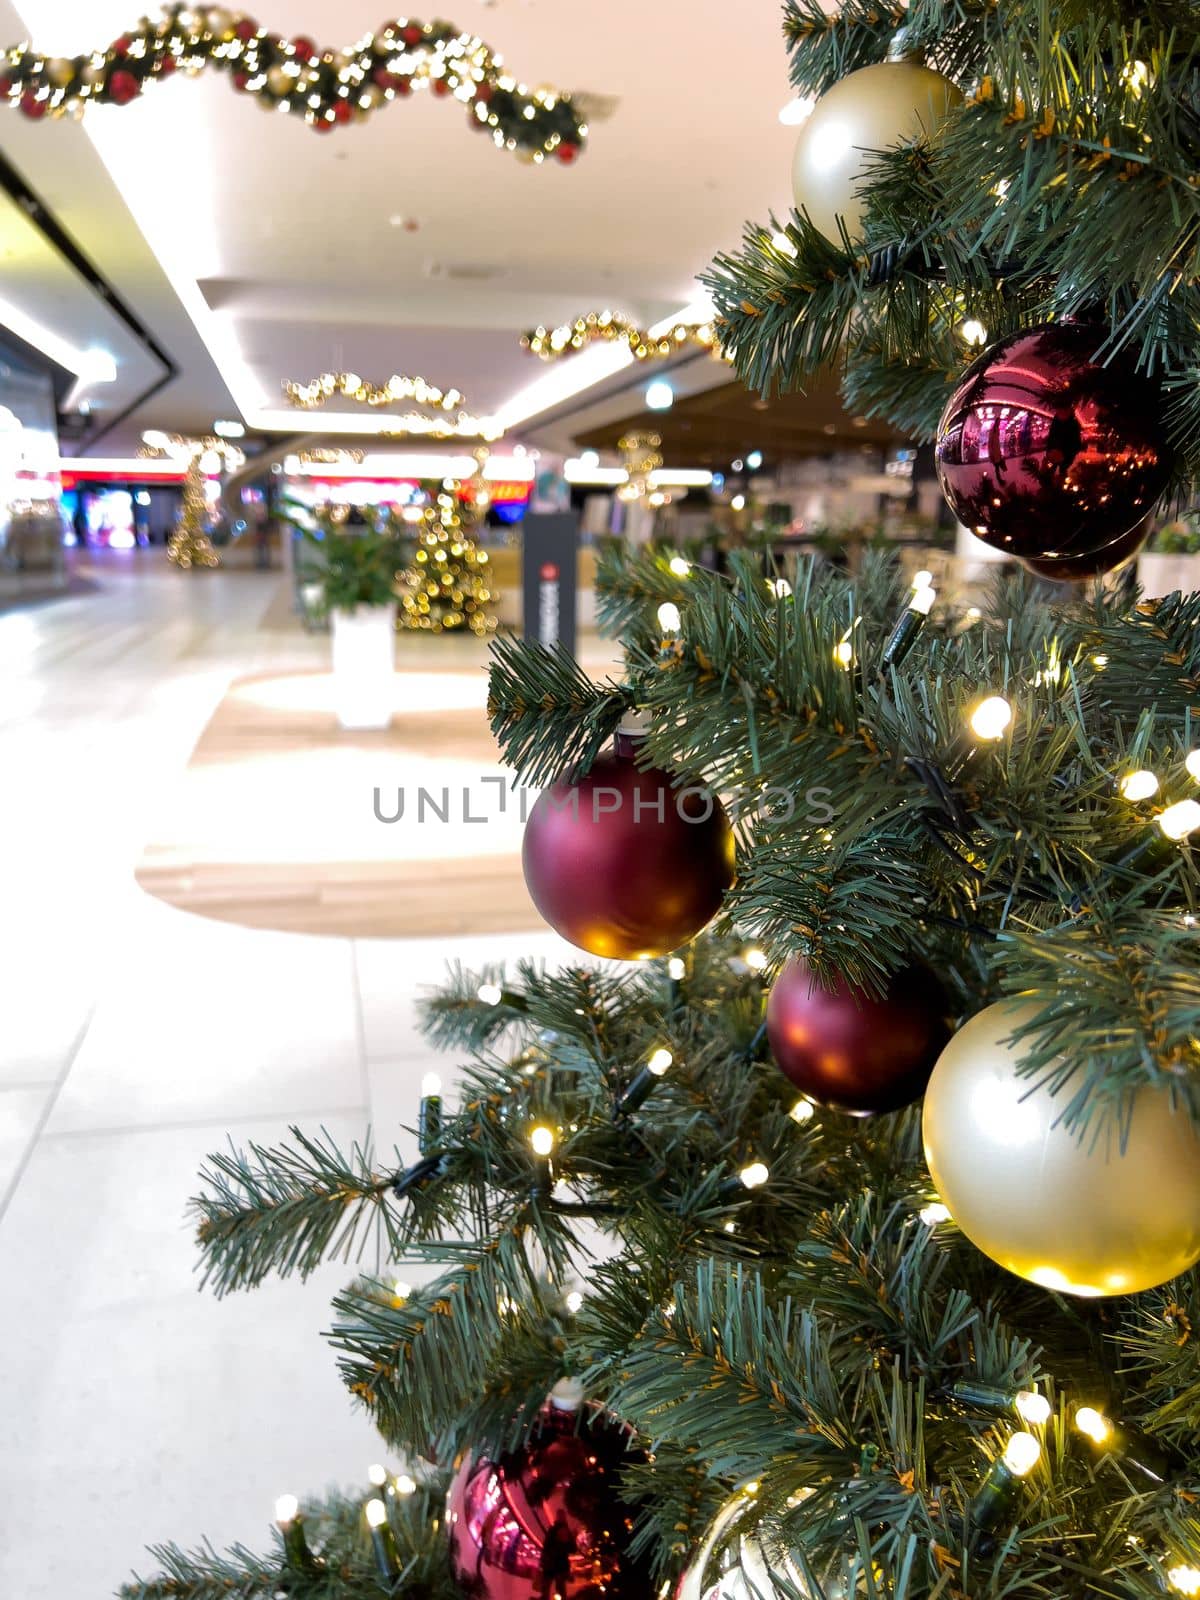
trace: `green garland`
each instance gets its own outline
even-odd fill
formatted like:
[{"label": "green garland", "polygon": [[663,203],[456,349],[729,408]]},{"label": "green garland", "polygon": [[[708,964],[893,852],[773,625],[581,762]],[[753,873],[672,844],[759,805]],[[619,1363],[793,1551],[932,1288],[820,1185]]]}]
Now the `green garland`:
[{"label": "green garland", "polygon": [[570,97],[547,89],[530,90],[503,71],[500,58],[480,39],[445,22],[421,23],[400,18],[356,45],[340,50],[322,49],[306,37],[285,39],[226,7],[192,8],[173,4],[156,23],[145,20],[104,49],[73,57],[48,57],[27,43],[6,51],[0,76],[0,96],[33,120],[80,113],[90,103],[126,105],[139,97],[147,83],[174,73],[212,67],[229,73],[236,91],[254,96],[265,109],[293,112],[320,133],[365,119],[388,103],[422,88],[466,106],[470,127],[491,133],[496,145],[538,164],[549,155],[568,165],[581,152],[588,130]]}]

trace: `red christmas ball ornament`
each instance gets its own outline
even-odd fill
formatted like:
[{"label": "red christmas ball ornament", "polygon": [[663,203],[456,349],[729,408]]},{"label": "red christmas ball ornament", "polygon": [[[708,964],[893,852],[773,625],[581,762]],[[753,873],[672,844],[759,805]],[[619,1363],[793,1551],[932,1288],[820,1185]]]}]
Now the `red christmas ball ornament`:
[{"label": "red christmas ball ornament", "polygon": [[635,1512],[621,1494],[620,1470],[641,1455],[629,1449],[629,1432],[614,1417],[595,1407],[583,1414],[553,1401],[543,1408],[527,1445],[494,1458],[470,1454],[458,1468],[447,1497],[447,1526],[452,1576],[466,1600],[614,1600],[651,1600],[654,1590],[649,1562],[628,1553]]},{"label": "red christmas ball ornament", "polygon": [[421,28],[415,25],[409,25],[402,29],[400,36],[405,45],[414,46],[420,43],[424,36]]},{"label": "red christmas ball ornament", "polygon": [[47,101],[39,98],[31,92],[26,91],[20,98],[20,109],[25,116],[33,120],[39,120],[46,115],[48,107]]},{"label": "red christmas ball ornament", "polygon": [[244,42],[248,42],[256,37],[259,32],[259,25],[254,19],[247,17],[242,17],[235,23],[235,37]]},{"label": "red christmas ball ornament", "polygon": [[410,96],[412,89],[411,78],[407,76],[396,74],[392,80],[392,86],[396,94],[402,97]]},{"label": "red christmas ball ornament", "polygon": [[250,75],[244,71],[237,71],[232,76],[232,81],[235,89],[241,92],[246,92],[250,79]]},{"label": "red christmas ball ornament", "polygon": [[318,54],[317,47],[314,41],[306,36],[298,36],[291,41],[292,50],[296,59],[304,63],[311,63],[317,59]]},{"label": "red christmas ball ornament", "polygon": [[1055,560],[1093,556],[1132,530],[1153,507],[1170,478],[1172,457],[1158,388],[1123,357],[1101,366],[1093,360],[1104,330],[1093,322],[1068,320],[1013,336],[988,349],[964,374],[943,412],[937,435],[936,464],[942,491],[957,518],[986,543],[1022,559]]},{"label": "red christmas ball ornament", "polygon": [[167,52],[159,58],[156,70],[160,76],[170,75],[176,71],[178,66],[178,60],[174,54]]},{"label": "red christmas ball ornament", "polygon": [[108,97],[117,105],[124,105],[129,103],[141,93],[141,82],[133,73],[122,69],[110,72],[107,82]]},{"label": "red christmas ball ornament", "polygon": [[128,54],[132,44],[132,38],[128,35],[119,36],[111,45],[109,53],[115,56],[124,56]]},{"label": "red christmas ball ornament", "polygon": [[482,83],[477,86],[475,90],[474,97],[477,103],[485,105],[489,104],[493,96],[493,90],[491,85],[487,83]]},{"label": "red christmas ball ornament", "polygon": [[433,93],[439,97],[445,97],[451,92],[449,82],[444,78],[435,78],[432,83]]},{"label": "red christmas ball ornament", "polygon": [[354,112],[349,100],[344,98],[339,98],[334,102],[333,111],[336,122],[344,125],[350,123],[353,119]]},{"label": "red christmas ball ornament", "polygon": [[634,741],[619,733],[613,754],[599,757],[585,777],[558,783],[538,797],[522,839],[525,881],[540,915],[569,942],[600,957],[633,960],[665,955],[691,940],[713,917],[734,877],[735,851],[732,827],[718,797],[704,785],[673,783],[672,773],[654,768],[640,770],[633,759]]},{"label": "red christmas ball ornament", "polygon": [[778,976],[769,995],[766,1016],[768,1039],[777,1066],[801,1092],[818,1102],[860,1115],[895,1110],[920,1097],[950,1032],[946,1019],[950,1004],[942,984],[928,968],[915,964],[894,975],[880,999],[840,979],[832,990],[824,987],[804,960],[792,960]]},{"label": "red christmas ball ornament", "polygon": [[579,153],[579,147],[571,143],[564,142],[559,144],[556,150],[556,154],[559,161],[568,165],[574,162]]},{"label": "red christmas ball ornament", "polygon": [[1153,528],[1153,516],[1149,514],[1125,535],[1089,555],[1072,558],[1022,559],[1022,566],[1039,576],[1057,581],[1087,581],[1101,574],[1115,571],[1136,557],[1150,536]]},{"label": "red christmas ball ornament", "polygon": [[396,76],[385,67],[379,66],[372,70],[372,80],[379,87],[384,89],[395,86]]}]

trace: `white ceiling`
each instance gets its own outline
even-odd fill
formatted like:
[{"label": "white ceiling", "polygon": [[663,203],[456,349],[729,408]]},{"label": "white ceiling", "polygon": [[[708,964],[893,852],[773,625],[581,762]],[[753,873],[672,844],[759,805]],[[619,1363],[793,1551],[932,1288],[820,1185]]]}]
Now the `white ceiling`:
[{"label": "white ceiling", "polygon": [[[345,366],[378,383],[401,371],[462,391],[475,412],[498,411],[547,370],[518,347],[521,330],[608,305],[651,323],[696,299],[695,276],[719,249],[737,246],[743,221],[789,207],[792,131],[777,120],[789,92],[777,0],[604,0],[449,0],[449,20],[480,33],[522,80],[617,98],[613,118],[593,124],[588,148],[575,165],[526,166],[468,128],[462,105],[423,94],[383,108],[368,122],[322,137],[289,118],[266,114],[218,73],[156,84],[132,107],[90,109],[84,123],[29,124],[16,113],[0,114],[0,146],[145,320],[185,372],[135,424],[195,428],[218,414],[282,409],[281,383]],[[103,43],[136,21],[140,0],[0,0],[0,47],[27,34],[49,51],[79,52]],[[253,13],[266,25],[337,48],[380,26],[381,0],[260,0]],[[48,285],[21,279],[20,292],[35,302]],[[482,281],[446,276],[446,270],[488,273]],[[611,349],[591,366],[612,369]]]}]

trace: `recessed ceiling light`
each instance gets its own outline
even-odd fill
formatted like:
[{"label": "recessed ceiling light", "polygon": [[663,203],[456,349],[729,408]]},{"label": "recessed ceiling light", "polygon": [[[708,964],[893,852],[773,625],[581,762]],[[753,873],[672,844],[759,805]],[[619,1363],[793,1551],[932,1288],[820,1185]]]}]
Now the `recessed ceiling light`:
[{"label": "recessed ceiling light", "polygon": [[214,434],[227,439],[238,439],[244,437],[246,431],[245,427],[240,421],[232,420],[216,420],[213,425]]},{"label": "recessed ceiling light", "polygon": [[645,393],[645,401],[648,408],[657,411],[667,410],[673,405],[674,393],[672,385],[664,379],[658,379],[649,384]]}]

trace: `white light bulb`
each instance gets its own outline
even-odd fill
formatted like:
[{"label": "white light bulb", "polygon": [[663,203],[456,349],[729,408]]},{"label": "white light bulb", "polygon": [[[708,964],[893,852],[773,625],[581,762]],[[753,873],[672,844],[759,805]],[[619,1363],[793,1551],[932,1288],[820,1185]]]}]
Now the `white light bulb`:
[{"label": "white light bulb", "polygon": [[395,1481],[395,1488],[398,1495],[406,1497],[410,1496],[416,1492],[417,1485],[414,1479],[406,1474],[400,1474]]},{"label": "white light bulb", "polygon": [[660,1077],[666,1073],[673,1063],[673,1055],[668,1049],[661,1047],[653,1052],[647,1063],[647,1070],[655,1076]]},{"label": "white light bulb", "polygon": [[555,1136],[552,1129],[544,1125],[539,1125],[530,1130],[529,1141],[534,1152],[541,1157],[548,1157],[553,1150],[555,1143]]},{"label": "white light bulb", "polygon": [[1185,766],[1190,776],[1200,782],[1200,750],[1193,750],[1185,757]]},{"label": "white light bulb", "polygon": [[744,509],[746,504],[746,499],[744,495],[739,493],[734,495],[731,500],[731,508],[735,511],[740,511]]},{"label": "white light bulb", "polygon": [[384,1467],[380,1464],[376,1463],[371,1465],[368,1470],[368,1479],[375,1486],[381,1488],[386,1484],[388,1475]]},{"label": "white light bulb", "polygon": [[924,1207],[919,1213],[919,1220],[928,1227],[934,1227],[951,1219],[951,1214],[948,1208],[941,1202],[932,1202]]},{"label": "white light bulb", "polygon": [[792,586],[787,579],[767,579],[767,586],[774,598],[787,598],[793,594]]},{"label": "white light bulb", "polygon": [[406,1281],[398,1279],[393,1282],[393,1293],[395,1297],[400,1300],[405,1300],[412,1294],[412,1285]]},{"label": "white light bulb", "polygon": [[658,623],[665,633],[678,632],[681,627],[681,614],[678,606],[672,602],[665,602],[658,606],[657,615]]},{"label": "white light bulb", "polygon": [[1044,1425],[1051,1415],[1051,1405],[1046,1397],[1034,1391],[1019,1391],[1016,1396],[1014,1403],[1016,1411],[1024,1421],[1034,1425]]},{"label": "white light bulb", "polygon": [[672,385],[664,379],[657,379],[648,385],[645,394],[645,403],[650,410],[657,411],[665,411],[673,405],[674,397],[674,391]]},{"label": "white light bulb", "polygon": [[686,963],[682,958],[672,957],[668,962],[668,975],[672,980],[681,981],[686,975]]},{"label": "white light bulb", "polygon": [[375,1497],[367,1501],[365,1508],[366,1519],[371,1528],[376,1529],[382,1527],[387,1520],[387,1512],[386,1507],[382,1499]]},{"label": "white light bulb", "polygon": [[674,575],[684,577],[689,576],[691,569],[691,564],[684,558],[678,555],[671,558],[669,562],[669,569]]},{"label": "white light bulb", "polygon": [[439,1096],[442,1088],[442,1081],[438,1073],[430,1072],[423,1077],[421,1087],[421,1096],[426,1098]]},{"label": "white light bulb", "polygon": [[747,468],[752,471],[758,470],[763,465],[763,453],[756,449],[749,452],[744,460]]},{"label": "white light bulb", "polygon": [[1004,1454],[1004,1461],[1010,1472],[1019,1477],[1023,1477],[1029,1473],[1037,1463],[1041,1455],[1041,1446],[1037,1438],[1028,1432],[1020,1431],[1013,1434],[1008,1441]]},{"label": "white light bulb", "polygon": [[1168,1570],[1167,1577],[1170,1584],[1178,1593],[1188,1597],[1200,1596],[1200,1569],[1189,1565],[1178,1565]]},{"label": "white light bulb", "polygon": [[975,347],[980,347],[986,344],[988,337],[988,331],[985,325],[977,318],[968,318],[961,325],[959,332],[964,341],[969,345]]},{"label": "white light bulb", "polygon": [[936,592],[932,586],[926,586],[915,589],[910,601],[910,609],[922,616],[928,616],[936,600]]},{"label": "white light bulb", "polygon": [[776,231],[772,236],[771,242],[776,249],[794,259],[798,252],[788,235],[781,231]]},{"label": "white light bulb", "polygon": [[477,997],[483,1004],[494,1005],[499,1004],[502,998],[502,991],[499,985],[485,981],[477,990]]},{"label": "white light bulb", "polygon": [[278,1525],[282,1527],[294,1521],[298,1515],[299,1505],[297,1497],[293,1494],[284,1494],[277,1498],[275,1504],[275,1519]]},{"label": "white light bulb", "polygon": [[795,1103],[789,1113],[790,1118],[798,1124],[803,1125],[812,1119],[815,1113],[815,1109],[811,1101],[802,1098]]},{"label": "white light bulb", "polygon": [[739,1175],[742,1184],[748,1189],[753,1189],[761,1186],[769,1180],[769,1169],[762,1161],[756,1161],[743,1168]]},{"label": "white light bulb", "polygon": [[1110,1427],[1105,1417],[1095,1408],[1085,1406],[1077,1409],[1074,1416],[1074,1421],[1077,1429],[1098,1444],[1104,1443],[1109,1436]]},{"label": "white light bulb", "polygon": [[1000,739],[1011,723],[1013,714],[1012,708],[1007,700],[999,696],[991,696],[982,701],[971,714],[970,727],[978,738],[986,740]]},{"label": "white light bulb", "polygon": [[766,969],[769,963],[769,958],[762,950],[756,947],[751,947],[744,952],[744,959],[747,965],[751,970],[760,972]]},{"label": "white light bulb", "polygon": [[832,656],[835,664],[845,669],[849,668],[853,661],[853,649],[849,640],[842,640],[833,649]]},{"label": "white light bulb", "polygon": [[578,1291],[572,1291],[566,1297],[565,1303],[569,1311],[573,1313],[578,1313],[583,1304],[584,1296]]},{"label": "white light bulb", "polygon": [[911,585],[914,590],[919,590],[931,586],[933,582],[933,578],[932,573],[927,570],[922,569],[914,574]]},{"label": "white light bulb", "polygon": [[1200,826],[1200,804],[1187,798],[1166,808],[1157,818],[1160,829],[1167,838],[1177,842],[1188,836]]},{"label": "white light bulb", "polygon": [[1140,770],[1129,774],[1122,778],[1119,785],[1121,795],[1132,803],[1148,799],[1158,792],[1159,782],[1155,774],[1147,770]]}]

